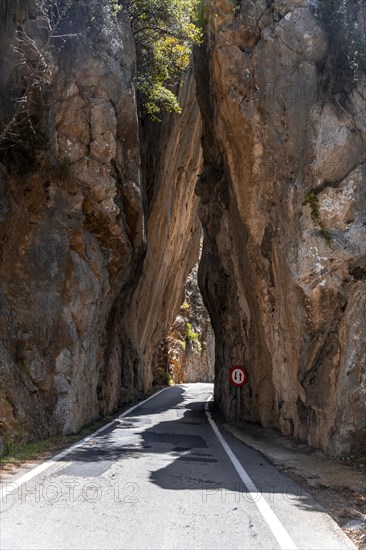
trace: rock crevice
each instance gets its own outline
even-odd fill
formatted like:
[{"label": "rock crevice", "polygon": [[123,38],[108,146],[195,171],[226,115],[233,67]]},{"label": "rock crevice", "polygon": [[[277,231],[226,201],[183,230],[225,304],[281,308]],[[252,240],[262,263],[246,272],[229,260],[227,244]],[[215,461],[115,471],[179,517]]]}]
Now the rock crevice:
[{"label": "rock crevice", "polygon": [[365,334],[360,333],[359,323],[365,312],[365,287],[361,269],[352,272],[354,265],[363,265],[365,257],[365,145],[364,118],[359,115],[366,79],[362,77],[341,108],[336,97],[325,98],[323,90],[326,59],[331,55],[324,30],[315,19],[309,1],[275,1],[270,4],[243,0],[234,15],[225,2],[217,0],[210,5],[206,43],[196,57],[198,96],[204,124],[203,144],[205,169],[197,188],[200,199],[199,213],[204,228],[205,240],[200,275],[202,293],[211,316],[216,338],[216,371],[215,398],[228,419],[235,416],[235,390],[230,386],[228,374],[232,363],[243,364],[249,373],[249,383],[242,391],[242,418],[278,428],[328,452],[338,454],[363,445],[365,440],[365,365]]},{"label": "rock crevice", "polygon": [[[73,37],[58,51],[47,51],[47,82],[29,96],[29,119],[14,148],[0,148],[0,373],[1,441],[25,441],[61,432],[68,433],[150,390],[158,345],[168,333],[184,299],[184,284],[198,258],[202,223],[204,240],[198,279],[215,335],[215,398],[226,419],[234,419],[236,393],[228,381],[232,364],[242,364],[249,374],[248,384],[242,389],[241,414],[244,420],[273,426],[331,454],[347,452],[365,444],[366,393],[365,320],[366,306],[366,170],[365,75],[340,97],[329,90],[331,52],[326,33],[314,16],[312,2],[301,0],[242,0],[235,10],[230,0],[206,2],[207,22],[205,43],[195,51],[194,73],[190,70],[180,88],[181,115],[165,115],[160,126],[139,118],[134,86],[135,50],[129,21],[122,12],[117,23],[105,9],[92,36],[84,32],[80,41]],[[35,18],[20,11],[1,36],[0,87],[14,97],[22,95],[27,77],[12,46],[17,29],[43,45]],[[0,119],[6,122],[8,102],[3,103]]]}]

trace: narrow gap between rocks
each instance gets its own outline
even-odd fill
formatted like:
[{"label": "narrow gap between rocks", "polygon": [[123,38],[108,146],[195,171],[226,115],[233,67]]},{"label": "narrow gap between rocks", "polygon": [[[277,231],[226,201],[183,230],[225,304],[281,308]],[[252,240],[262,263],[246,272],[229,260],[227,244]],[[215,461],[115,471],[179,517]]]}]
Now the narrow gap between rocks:
[{"label": "narrow gap between rocks", "polygon": [[[191,271],[187,279],[184,290],[184,298],[174,322],[168,333],[160,343],[158,351],[154,360],[153,373],[154,384],[159,385],[163,384],[209,382],[214,382],[215,344],[215,338],[208,311],[204,305],[198,282],[199,259]],[[201,257],[202,246],[201,242],[200,253]]]}]

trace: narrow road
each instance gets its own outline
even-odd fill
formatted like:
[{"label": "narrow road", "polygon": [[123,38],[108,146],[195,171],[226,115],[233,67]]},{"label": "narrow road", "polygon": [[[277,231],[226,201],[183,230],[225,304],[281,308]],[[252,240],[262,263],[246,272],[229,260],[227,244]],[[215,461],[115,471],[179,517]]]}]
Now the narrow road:
[{"label": "narrow road", "polygon": [[[355,547],[330,518],[301,487],[275,469],[259,454],[208,421],[204,406],[212,391],[212,384],[194,384],[176,386],[162,391],[59,460],[43,466],[44,470],[3,484],[1,510],[1,550],[101,549],[274,549],[291,547],[302,549],[344,549]],[[225,439],[226,451],[218,436]],[[236,469],[230,456],[237,459]]]}]

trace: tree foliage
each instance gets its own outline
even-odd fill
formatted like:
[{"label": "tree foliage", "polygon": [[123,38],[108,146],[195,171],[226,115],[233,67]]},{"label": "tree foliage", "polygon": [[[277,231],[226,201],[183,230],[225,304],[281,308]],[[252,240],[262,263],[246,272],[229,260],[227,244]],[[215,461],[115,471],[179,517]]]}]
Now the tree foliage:
[{"label": "tree foliage", "polygon": [[[24,70],[24,89],[21,97],[14,98],[13,107],[5,118],[0,121],[0,145],[13,137],[18,139],[21,124],[30,120],[29,106],[35,91],[47,84],[46,74],[55,52],[60,50],[68,37],[73,37],[79,40],[88,36],[92,38],[96,31],[108,26],[108,35],[114,34],[114,25],[118,25],[118,14],[122,11],[128,11],[135,40],[138,60],[136,79],[140,99],[146,113],[158,120],[162,110],[180,112],[178,100],[175,91],[183,73],[189,65],[192,45],[199,42],[201,32],[195,23],[197,0],[0,0],[0,18],[5,21],[8,16],[13,17],[19,8],[31,8],[32,12],[37,13],[40,24],[47,36],[44,45],[21,29],[16,30],[15,40],[12,48]],[[31,65],[27,62],[30,50],[35,61]]]},{"label": "tree foliage", "polygon": [[180,111],[178,100],[173,90],[179,82],[182,75],[189,65],[192,45],[199,42],[201,37],[201,32],[195,23],[197,0],[133,0],[121,2],[122,8],[128,10],[135,39],[138,59],[137,72],[137,87],[145,110],[153,119],[158,119],[161,111],[176,112]]}]

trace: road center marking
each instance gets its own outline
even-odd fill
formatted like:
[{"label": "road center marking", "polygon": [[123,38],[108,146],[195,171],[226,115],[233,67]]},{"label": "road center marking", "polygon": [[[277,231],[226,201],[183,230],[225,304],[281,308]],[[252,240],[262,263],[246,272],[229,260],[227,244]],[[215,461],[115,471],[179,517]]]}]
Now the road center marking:
[{"label": "road center marking", "polygon": [[46,470],[81,446],[88,442],[105,430],[114,425],[118,419],[122,418],[128,415],[137,408],[143,405],[156,396],[169,388],[167,387],[153,394],[153,395],[131,407],[125,411],[114,420],[100,428],[90,435],[43,463],[37,466],[14,481],[8,482],[3,482],[4,486],[0,490],[0,501],[3,502],[6,497],[17,492],[21,485],[27,482]]},{"label": "road center marking", "polygon": [[205,411],[210,425],[232,463],[239,476],[246,487],[250,495],[252,495],[254,501],[260,512],[279,544],[282,550],[298,550],[292,539],[282,524],[266,501],[262,495],[260,499],[256,498],[258,496],[259,492],[255,485],[225,440],[210,413],[208,403],[211,399],[211,395],[207,401],[205,407]]}]

